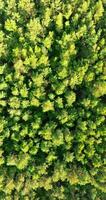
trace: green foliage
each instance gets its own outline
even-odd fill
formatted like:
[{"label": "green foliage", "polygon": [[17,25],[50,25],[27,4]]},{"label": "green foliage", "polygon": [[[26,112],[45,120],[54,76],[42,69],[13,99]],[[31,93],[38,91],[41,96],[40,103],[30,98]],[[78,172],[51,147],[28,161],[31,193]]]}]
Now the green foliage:
[{"label": "green foliage", "polygon": [[106,101],[106,0],[14,0],[0,0],[0,200],[97,200],[106,200]]}]

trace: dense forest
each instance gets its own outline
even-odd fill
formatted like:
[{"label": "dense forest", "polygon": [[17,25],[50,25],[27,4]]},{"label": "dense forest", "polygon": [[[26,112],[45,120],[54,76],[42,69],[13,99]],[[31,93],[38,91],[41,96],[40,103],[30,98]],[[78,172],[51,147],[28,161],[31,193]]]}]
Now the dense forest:
[{"label": "dense forest", "polygon": [[106,122],[105,118],[106,114],[106,0],[0,0],[0,200],[106,200]]}]

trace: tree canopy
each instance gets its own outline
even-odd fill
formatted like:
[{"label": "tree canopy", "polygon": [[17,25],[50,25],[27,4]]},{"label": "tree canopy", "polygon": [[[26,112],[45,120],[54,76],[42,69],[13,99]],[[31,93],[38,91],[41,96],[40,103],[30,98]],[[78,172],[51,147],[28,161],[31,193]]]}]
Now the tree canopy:
[{"label": "tree canopy", "polygon": [[4,200],[106,200],[106,122],[105,118],[106,114],[106,0],[0,0],[0,199]]}]

